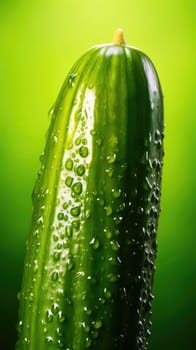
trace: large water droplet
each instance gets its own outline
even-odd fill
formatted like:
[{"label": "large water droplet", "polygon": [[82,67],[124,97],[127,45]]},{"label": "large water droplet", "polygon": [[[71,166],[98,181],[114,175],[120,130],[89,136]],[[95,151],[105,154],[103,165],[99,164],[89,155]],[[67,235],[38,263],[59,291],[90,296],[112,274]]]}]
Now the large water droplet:
[{"label": "large water droplet", "polygon": [[46,315],[46,321],[48,322],[52,322],[53,320],[53,314],[51,310],[49,310],[51,309],[47,310]]},{"label": "large water droplet", "polygon": [[59,305],[57,303],[53,303],[51,309],[53,313],[53,314],[57,314],[57,313],[59,310]]},{"label": "large water droplet", "polygon": [[96,329],[100,329],[102,326],[102,321],[101,320],[97,320],[94,325],[95,330]]},{"label": "large water droplet", "polygon": [[115,162],[116,160],[116,153],[111,153],[106,157],[108,158],[106,158],[108,163],[111,164]]},{"label": "large water droplet", "polygon": [[85,166],[82,164],[80,164],[77,168],[77,174],[80,176],[84,175],[85,171]]},{"label": "large water droplet", "polygon": [[86,314],[90,316],[92,314],[92,310],[90,309],[86,306],[85,305],[83,309],[85,313]]},{"label": "large water droplet", "polygon": [[121,195],[121,189],[112,189],[112,194],[113,198],[119,198]]},{"label": "large water droplet", "polygon": [[59,212],[57,216],[58,220],[63,220],[64,219],[64,215],[61,211],[60,214]]},{"label": "large water droplet", "polygon": [[79,182],[77,182],[73,184],[72,189],[73,192],[78,195],[82,193],[82,184]]},{"label": "large water droplet", "polygon": [[79,148],[79,152],[80,156],[84,158],[88,156],[88,148],[86,146],[82,146]]},{"label": "large water droplet", "polygon": [[112,213],[112,207],[111,206],[107,206],[106,208],[105,206],[105,210],[106,216],[110,216]]},{"label": "large water droplet", "polygon": [[97,250],[100,246],[99,240],[94,237],[93,237],[90,242],[89,244],[93,247],[93,249]]},{"label": "large water droplet", "polygon": [[69,176],[67,176],[65,182],[65,183],[68,187],[72,187],[71,186],[73,182],[73,177]]},{"label": "large water droplet", "polygon": [[58,271],[53,271],[52,275],[51,276],[52,281],[57,281],[59,277],[59,275]]},{"label": "large water droplet", "polygon": [[66,236],[69,237],[71,237],[73,232],[73,230],[72,226],[66,226],[65,233],[66,231]]},{"label": "large water droplet", "polygon": [[53,338],[50,336],[48,336],[44,339],[46,340],[46,344],[53,344]]},{"label": "large water droplet", "polygon": [[89,337],[87,337],[85,341],[85,346],[86,348],[90,348],[92,345],[92,339]]},{"label": "large water droplet", "polygon": [[72,170],[73,168],[73,162],[71,158],[68,158],[65,163],[65,168],[68,170]]},{"label": "large water droplet", "polygon": [[57,317],[58,321],[61,323],[63,323],[65,320],[65,316],[63,312],[64,311],[59,311]]},{"label": "large water droplet", "polygon": [[81,209],[81,207],[80,206],[76,206],[76,207],[71,208],[70,212],[72,216],[76,217],[80,215]]}]

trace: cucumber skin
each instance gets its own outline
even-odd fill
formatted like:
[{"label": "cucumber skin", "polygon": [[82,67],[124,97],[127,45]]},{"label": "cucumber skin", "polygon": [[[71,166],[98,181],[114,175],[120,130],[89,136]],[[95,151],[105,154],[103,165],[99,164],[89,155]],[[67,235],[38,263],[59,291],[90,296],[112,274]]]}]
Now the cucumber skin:
[{"label": "cucumber skin", "polygon": [[33,214],[31,231],[27,242],[25,264],[20,299],[17,349],[43,350],[48,349],[81,350],[88,348],[96,350],[102,349],[147,350],[147,338],[149,334],[154,266],[157,249],[156,235],[160,208],[161,177],[163,153],[163,100],[160,84],[155,70],[149,58],[137,49],[122,45],[100,45],[92,48],[78,60],[67,77],[54,106],[50,112],[51,120],[44,152],[41,157],[41,167],[33,193]]}]

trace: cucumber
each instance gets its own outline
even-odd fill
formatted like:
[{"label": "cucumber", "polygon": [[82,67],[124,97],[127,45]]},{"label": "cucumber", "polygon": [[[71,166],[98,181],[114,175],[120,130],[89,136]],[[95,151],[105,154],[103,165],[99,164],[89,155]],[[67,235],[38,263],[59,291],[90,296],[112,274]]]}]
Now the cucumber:
[{"label": "cucumber", "polygon": [[157,251],[157,229],[160,207],[161,180],[163,152],[163,98],[158,76],[150,59],[142,52],[125,44],[122,31],[118,30],[115,35],[114,43],[95,46],[87,51],[75,64],[65,81],[54,106],[50,112],[51,120],[44,152],[41,157],[41,167],[33,193],[33,210],[32,225],[26,247],[26,254],[23,279],[19,300],[18,339],[16,349],[42,350],[46,349],[83,350],[87,348],[97,350],[110,350],[117,349],[146,350],[150,324],[153,276],[155,269],[154,263]]}]

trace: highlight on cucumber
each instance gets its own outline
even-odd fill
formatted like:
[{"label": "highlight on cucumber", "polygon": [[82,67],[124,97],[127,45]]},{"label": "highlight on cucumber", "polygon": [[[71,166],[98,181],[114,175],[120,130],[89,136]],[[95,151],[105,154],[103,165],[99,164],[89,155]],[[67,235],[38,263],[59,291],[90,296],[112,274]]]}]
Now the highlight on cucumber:
[{"label": "highlight on cucumber", "polygon": [[41,157],[41,166],[33,192],[33,211],[31,228],[27,242],[22,285],[19,300],[18,339],[15,349],[44,350],[48,349],[81,350],[87,349],[100,350],[147,350],[150,332],[153,279],[155,270],[155,260],[157,252],[157,232],[160,209],[164,127],[163,116],[163,97],[158,75],[150,58],[140,50],[126,44],[122,30],[118,29],[115,33],[113,43],[94,46],[78,59],[67,76],[54,105],[50,111],[51,120],[44,151]]}]

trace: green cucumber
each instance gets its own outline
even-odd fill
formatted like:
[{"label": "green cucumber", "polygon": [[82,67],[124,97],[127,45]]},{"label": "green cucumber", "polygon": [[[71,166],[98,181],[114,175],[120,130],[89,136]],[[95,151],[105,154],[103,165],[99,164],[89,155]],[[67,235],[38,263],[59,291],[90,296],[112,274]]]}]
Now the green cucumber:
[{"label": "green cucumber", "polygon": [[88,50],[76,63],[66,79],[55,104],[51,111],[51,121],[44,152],[41,157],[41,168],[33,193],[33,212],[32,225],[27,245],[23,279],[20,297],[17,349],[42,350],[46,349],[83,350],[87,348],[97,350],[129,350],[147,350],[147,339],[149,334],[154,266],[157,249],[157,227],[160,208],[161,177],[163,153],[163,99],[158,76],[150,59],[143,52],[124,44],[122,33],[119,29],[115,36],[114,43],[96,46]]}]

